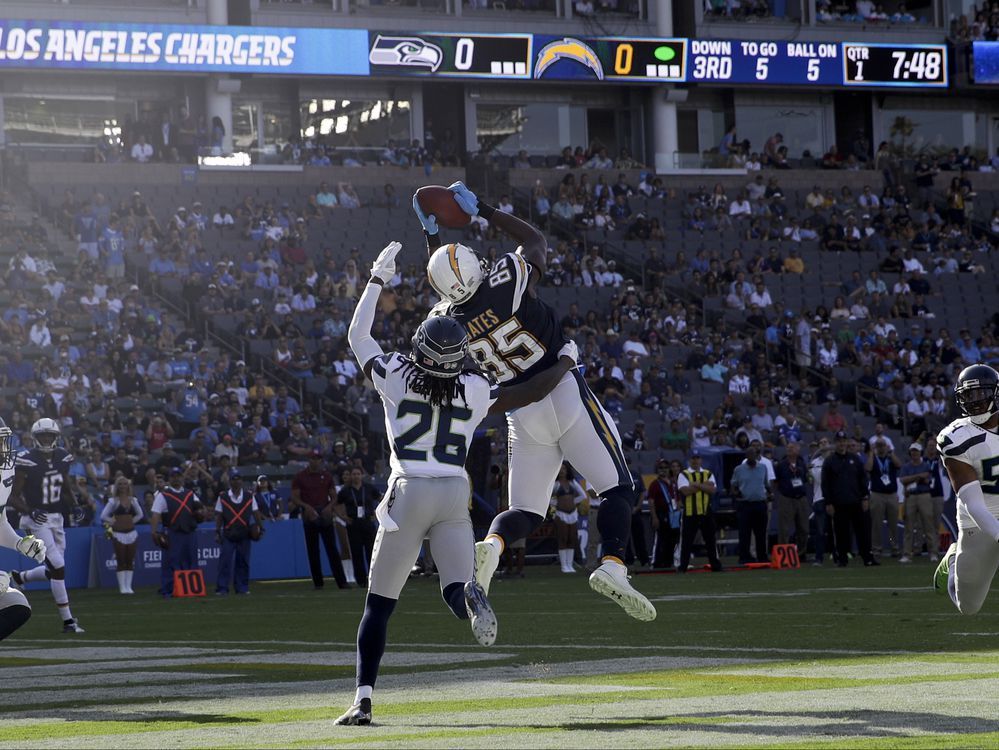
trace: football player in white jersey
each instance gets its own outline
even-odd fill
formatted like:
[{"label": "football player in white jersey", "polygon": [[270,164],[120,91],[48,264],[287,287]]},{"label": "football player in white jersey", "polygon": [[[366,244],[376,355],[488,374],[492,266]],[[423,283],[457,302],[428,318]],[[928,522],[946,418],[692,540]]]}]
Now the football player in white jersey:
[{"label": "football player in white jersey", "polygon": [[966,368],[959,374],[955,388],[956,402],[963,416],[946,427],[937,437],[937,445],[957,496],[958,540],[952,544],[938,566],[934,576],[934,589],[941,593],[946,591],[960,612],[967,615],[975,614],[981,609],[999,565],[999,431],[999,373],[989,365],[977,364]]},{"label": "football player in white jersey", "polygon": [[49,418],[41,418],[32,425],[31,434],[36,446],[18,455],[15,464],[14,484],[10,497],[10,505],[21,514],[20,528],[44,541],[47,553],[43,564],[26,571],[11,571],[11,578],[17,584],[48,579],[53,597],[62,620],[64,633],[83,633],[84,631],[71,613],[65,579],[65,550],[66,544],[63,513],[71,513],[77,521],[83,517],[83,508],[77,504],[68,480],[68,471],[73,461],[73,455],[57,445],[62,432],[57,422]]},{"label": "football player in white jersey", "polygon": [[[573,369],[542,401],[507,414],[509,467],[508,492],[510,508],[495,517],[485,540],[476,544],[476,577],[486,592],[504,549],[539,527],[547,515],[551,488],[564,459],[570,462],[602,499],[596,519],[602,547],[600,563],[588,579],[590,587],[622,607],[628,615],[645,622],[656,619],[655,606],[631,585],[623,559],[630,535],[633,511],[638,496],[614,420],[596,398],[578,370]],[[441,243],[435,216],[425,216],[414,196],[414,209],[425,230],[429,254],[428,279],[443,302],[434,309],[457,319],[467,330],[473,355],[503,384],[519,384],[553,363],[566,338],[554,309],[542,300],[536,291],[547,269],[547,239],[529,223],[478,200],[466,186],[458,182],[449,187],[463,212],[481,217],[519,243],[518,251],[501,255],[490,269],[468,246]]]},{"label": "football player in white jersey", "polygon": [[[0,546],[7,547],[40,562],[45,559],[46,548],[44,542],[31,535],[19,537],[7,520],[6,506],[14,481],[14,471],[15,453],[12,441],[12,432],[0,418]],[[5,639],[25,623],[31,617],[31,609],[24,594],[17,589],[10,588],[11,577],[6,571],[0,571],[0,640]]]},{"label": "football player in white jersey", "polygon": [[395,258],[402,245],[393,241],[378,255],[348,331],[348,341],[365,375],[371,379],[384,404],[386,429],[391,447],[389,489],[376,511],[379,524],[370,567],[368,592],[357,638],[357,688],[353,704],[335,723],[343,725],[365,725],[371,722],[371,695],[386,642],[387,623],[426,537],[439,572],[442,595],[451,611],[460,619],[470,619],[473,634],[482,645],[491,645],[496,639],[497,621],[483,590],[474,578],[474,539],[468,509],[471,488],[464,466],[469,444],[478,425],[490,413],[502,413],[543,398],[576,363],[575,345],[566,345],[555,364],[523,384],[499,389],[479,371],[464,369],[469,343],[463,326],[448,316],[432,317],[422,323],[413,338],[412,355],[384,354],[370,334],[382,285],[395,275]]}]

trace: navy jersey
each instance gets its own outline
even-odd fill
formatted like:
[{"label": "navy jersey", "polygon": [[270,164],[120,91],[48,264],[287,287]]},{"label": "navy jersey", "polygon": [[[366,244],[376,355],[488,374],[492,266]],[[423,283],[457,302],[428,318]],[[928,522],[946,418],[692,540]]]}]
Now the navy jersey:
[{"label": "navy jersey", "polygon": [[470,353],[483,369],[504,385],[518,384],[555,364],[560,350],[566,341],[561,325],[553,308],[527,292],[532,267],[518,253],[507,253],[499,258],[469,301],[461,305],[449,305],[442,311],[461,322],[468,335]]},{"label": "navy jersey", "polygon": [[22,491],[23,498],[28,507],[33,509],[50,510],[61,505],[63,486],[69,469],[74,460],[72,454],[62,448],[57,447],[50,453],[46,453],[36,448],[21,453],[16,457],[15,469],[16,475],[23,475],[25,479]]}]

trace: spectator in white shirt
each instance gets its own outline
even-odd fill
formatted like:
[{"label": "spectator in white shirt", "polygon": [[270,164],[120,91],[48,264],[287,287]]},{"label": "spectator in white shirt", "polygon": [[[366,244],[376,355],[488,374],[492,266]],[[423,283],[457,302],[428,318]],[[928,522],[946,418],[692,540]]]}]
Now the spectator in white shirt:
[{"label": "spectator in white shirt", "polygon": [[215,227],[219,229],[232,227],[234,224],[234,219],[232,215],[225,206],[221,206],[214,215],[212,222]]},{"label": "spectator in white shirt", "polygon": [[146,163],[152,159],[154,152],[152,145],[146,142],[145,134],[140,134],[137,139],[136,143],[132,146],[131,153],[132,160],[141,163]]},{"label": "spectator in white shirt", "polygon": [[749,393],[751,389],[751,384],[749,376],[745,373],[744,366],[740,363],[737,367],[735,372],[730,379],[728,385],[728,393],[735,395],[744,395]]},{"label": "spectator in white shirt", "polygon": [[750,294],[749,301],[750,306],[756,305],[764,310],[770,308],[773,304],[771,296],[762,281],[757,281],[754,291]]},{"label": "spectator in white shirt", "polygon": [[740,191],[737,197],[730,203],[729,210],[730,217],[736,218],[744,216],[748,217],[751,216],[752,210],[751,205],[744,191]]},{"label": "spectator in white shirt", "polygon": [[40,317],[34,321],[29,332],[29,339],[32,344],[37,346],[44,347],[50,346],[52,342],[51,338],[51,334],[44,317]]},{"label": "spectator in white shirt", "polygon": [[917,272],[924,275],[926,272],[924,267],[918,259],[914,257],[913,251],[910,249],[905,251],[903,259],[903,268],[905,272],[910,273]]},{"label": "spectator in white shirt", "polygon": [[505,213],[510,214],[514,214],[514,206],[508,195],[502,195],[499,202],[497,206],[497,210],[503,211]]},{"label": "spectator in white shirt", "polygon": [[820,367],[828,369],[835,367],[838,363],[838,349],[831,337],[827,335],[818,346],[817,354]]},{"label": "spectator in white shirt", "polygon": [[608,261],[606,270],[602,273],[598,273],[599,278],[598,283],[600,286],[619,287],[623,282],[623,276],[616,271],[616,262],[613,260]]}]

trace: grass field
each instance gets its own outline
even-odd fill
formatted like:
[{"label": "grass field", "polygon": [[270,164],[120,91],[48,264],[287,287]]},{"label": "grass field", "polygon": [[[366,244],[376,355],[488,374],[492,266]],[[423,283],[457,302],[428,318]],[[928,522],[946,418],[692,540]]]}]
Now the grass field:
[{"label": "grass field", "polygon": [[0,649],[1,747],[435,747],[736,747],[897,748],[999,747],[999,600],[995,597],[974,618],[965,618],[928,589],[932,568],[927,561],[904,567],[888,561],[882,567],[638,577],[636,583],[656,601],[660,618],[650,625],[629,620],[614,604],[588,591],[584,575],[564,576],[552,568],[529,568],[527,579],[494,583],[491,597],[500,618],[500,636],[492,650],[477,648],[465,624],[447,614],[434,579],[411,580],[390,627],[390,646],[375,695],[375,727],[357,728],[332,726],[353,697],[353,642],[364,592],[313,591],[309,582],[255,583],[251,597],[161,601],[149,589],[129,599],[107,591],[75,591],[73,606],[87,634],[63,637],[48,592],[31,592],[35,617]]}]

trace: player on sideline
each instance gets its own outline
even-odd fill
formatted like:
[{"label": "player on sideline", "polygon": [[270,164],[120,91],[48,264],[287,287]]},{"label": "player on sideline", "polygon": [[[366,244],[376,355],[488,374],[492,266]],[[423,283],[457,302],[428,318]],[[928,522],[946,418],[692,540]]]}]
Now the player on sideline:
[{"label": "player on sideline", "polygon": [[[18,536],[7,520],[6,507],[14,480],[15,453],[12,441],[12,432],[0,417],[0,545],[17,551],[39,562],[44,561],[46,551],[44,542],[31,535],[23,537]],[[23,625],[31,617],[31,608],[24,594],[19,590],[10,588],[10,574],[0,570],[0,640],[5,639]]]},{"label": "player on sideline", "polygon": [[[596,520],[602,543],[601,563],[589,578],[590,587],[620,605],[628,615],[643,621],[655,620],[656,610],[650,601],[630,584],[623,558],[630,534],[632,510],[638,497],[614,421],[592,393],[578,370],[573,368],[546,398],[508,415],[510,509],[496,516],[485,540],[476,545],[476,577],[486,592],[503,551],[509,544],[525,537],[542,524],[548,510],[549,493],[564,459],[573,464],[602,499]],[[503,384],[519,384],[554,362],[566,339],[554,310],[537,296],[536,288],[546,271],[547,243],[542,233],[527,222],[478,200],[460,181],[449,186],[460,208],[472,217],[477,214],[521,244],[517,251],[500,256],[491,269],[468,247],[455,243],[441,246],[436,217],[424,215],[414,195],[413,207],[423,226],[430,255],[427,277],[443,301],[436,309],[459,320],[468,332],[472,354]]]},{"label": "player on sideline", "polygon": [[67,479],[67,473],[73,461],[73,455],[57,445],[61,432],[57,422],[49,418],[41,418],[32,425],[31,432],[35,447],[16,456],[14,483],[9,502],[21,515],[20,527],[45,542],[46,554],[43,564],[26,571],[11,571],[11,578],[17,584],[48,579],[53,597],[63,622],[63,633],[83,633],[84,631],[71,613],[65,581],[65,537],[63,512],[70,512],[78,521],[82,516],[83,508],[77,505]]},{"label": "player on sideline", "polygon": [[958,540],[949,547],[935,572],[933,586],[938,593],[947,592],[961,614],[972,615],[981,609],[999,564],[999,424],[999,373],[988,365],[976,364],[961,370],[955,386],[955,399],[962,415],[938,434],[937,445],[957,496]]},{"label": "player on sideline", "polygon": [[497,388],[478,371],[464,369],[468,339],[461,325],[450,317],[433,317],[421,323],[412,340],[413,352],[408,358],[397,353],[384,354],[370,334],[382,285],[395,275],[395,257],[402,245],[392,241],[378,256],[349,326],[348,341],[365,375],[370,378],[384,403],[386,427],[391,446],[389,489],[376,511],[379,524],[370,567],[369,586],[357,637],[357,688],[353,704],[335,723],[342,725],[365,725],[371,722],[371,696],[385,647],[388,622],[426,536],[438,569],[443,598],[457,618],[470,619],[472,632],[481,645],[491,645],[496,639],[497,621],[483,590],[474,578],[474,539],[468,510],[469,480],[464,468],[468,446],[476,428],[486,415],[526,405],[548,393],[576,360],[575,345],[566,346],[566,356],[527,383],[507,388]]}]

